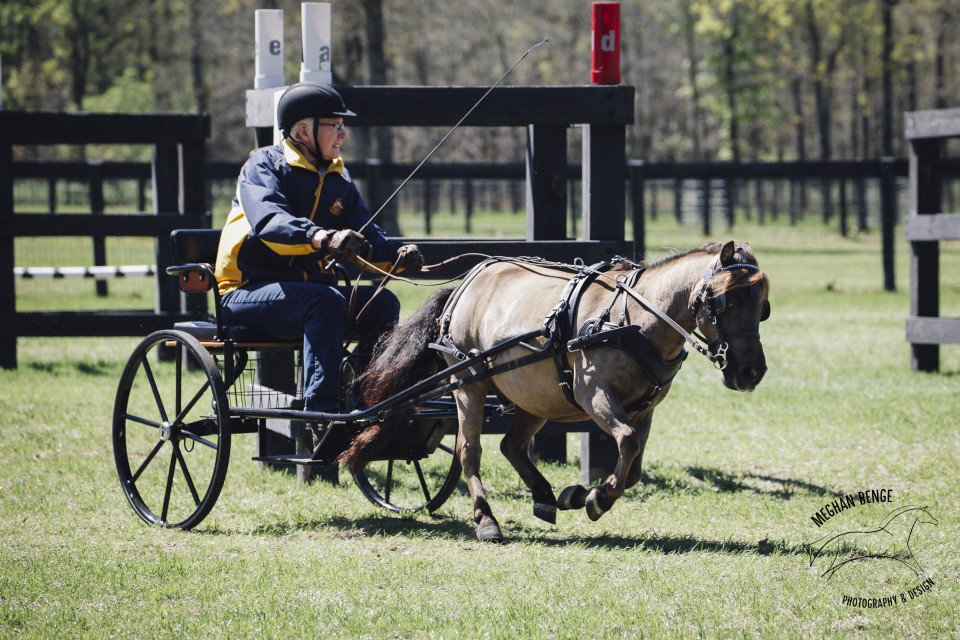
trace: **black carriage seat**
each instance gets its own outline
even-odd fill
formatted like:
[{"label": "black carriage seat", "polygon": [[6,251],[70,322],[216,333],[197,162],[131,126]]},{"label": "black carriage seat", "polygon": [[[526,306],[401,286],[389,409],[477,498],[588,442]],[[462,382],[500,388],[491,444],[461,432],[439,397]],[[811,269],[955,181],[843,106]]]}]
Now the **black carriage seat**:
[{"label": "black carriage seat", "polygon": [[196,320],[175,323],[174,329],[183,331],[209,345],[229,340],[239,346],[258,346],[266,348],[296,348],[301,346],[302,340],[282,339],[244,326],[223,324],[221,300],[216,284],[213,265],[216,259],[220,235],[220,229],[178,229],[171,232],[170,238],[173,257],[176,264],[167,268],[166,273],[177,276],[180,290],[185,293],[204,293],[214,290],[215,314],[211,320]]}]

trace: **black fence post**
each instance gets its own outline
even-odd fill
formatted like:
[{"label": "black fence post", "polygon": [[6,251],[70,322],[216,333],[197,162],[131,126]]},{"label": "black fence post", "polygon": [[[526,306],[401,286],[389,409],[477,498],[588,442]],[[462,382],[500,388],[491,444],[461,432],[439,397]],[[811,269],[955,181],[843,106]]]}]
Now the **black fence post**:
[{"label": "black fence post", "polygon": [[725,181],[726,191],[725,213],[728,226],[731,230],[735,225],[735,207],[738,194],[737,179],[730,178]]},{"label": "black fence post", "polygon": [[[157,216],[176,214],[180,214],[179,195],[179,169],[179,152],[177,144],[157,144],[154,148],[154,154],[152,167],[154,190],[154,211]],[[157,285],[156,312],[160,314],[175,314],[181,311],[181,294],[174,278],[161,278],[158,274]],[[173,263],[172,251],[168,238],[158,238],[156,250],[156,263],[161,274],[164,266]]]},{"label": "black fence post", "polygon": [[14,222],[13,157],[12,145],[5,140],[0,140],[0,325],[3,329],[0,333],[0,367],[7,369],[17,369],[17,343],[16,302],[14,268],[15,264],[14,253],[15,236],[13,232]]},{"label": "black fence post", "polygon": [[47,179],[48,193],[48,211],[50,215],[55,215],[57,207],[57,177],[50,177]]},{"label": "black fence post", "polygon": [[[627,162],[624,154],[626,130],[625,125],[588,125],[583,128],[583,154],[581,188],[582,194],[583,236],[585,240],[623,240],[625,235],[625,192],[623,188],[617,189],[609,188],[614,184],[622,185],[626,176]],[[585,485],[604,477],[613,471],[619,458],[618,444],[593,424],[585,422],[581,429],[581,475]]]},{"label": "black fence post", "polygon": [[422,185],[422,202],[423,214],[428,236],[430,231],[430,222],[432,218],[433,210],[433,200],[431,196],[432,188],[432,183],[430,179],[424,179]]},{"label": "black fence post", "polygon": [[[526,175],[527,194],[526,237],[527,241],[550,240],[562,240],[566,238],[567,188],[566,126],[534,126],[527,126]],[[532,454],[540,460],[565,463],[567,458],[565,433],[552,433],[542,430],[535,436],[531,446]]]},{"label": "black fence post", "polygon": [[674,214],[676,222],[679,224],[683,224],[683,180],[679,178],[675,178],[673,181],[674,205]]},{"label": "black fence post", "polygon": [[855,200],[857,208],[857,213],[858,227],[861,233],[868,232],[868,211],[866,189],[866,177],[861,177],[856,179],[855,184]]},{"label": "black fence post", "polygon": [[711,218],[711,180],[705,177],[702,181],[703,200],[702,199],[700,212],[701,216],[702,232],[705,237],[709,237],[712,233]]},{"label": "black fence post", "polygon": [[632,238],[634,246],[633,255],[633,260],[638,261],[643,260],[645,253],[645,218],[646,212],[644,166],[642,161],[638,162],[630,162],[628,171],[632,208]]},{"label": "black fence post", "polygon": [[[939,213],[941,206],[941,184],[939,175],[942,143],[939,138],[910,140],[910,176],[913,217]],[[940,312],[940,271],[939,266],[940,250],[938,240],[911,240],[910,301],[912,318],[937,318]],[[911,346],[911,368],[915,371],[938,371],[940,367],[940,348],[938,343],[927,343],[913,342]]]},{"label": "black fence post", "polygon": [[464,183],[465,211],[465,231],[468,235],[472,229],[472,218],[474,210],[474,192],[473,181],[467,179]]},{"label": "black fence post", "polygon": [[[88,196],[90,208],[92,215],[103,215],[105,211],[105,202],[103,188],[103,176],[102,163],[98,161],[89,161],[87,165],[88,173]],[[92,236],[93,248],[93,265],[98,266],[106,266],[106,240],[104,234],[95,232]],[[105,280],[96,280],[95,284],[96,292],[99,297],[106,297],[108,293],[108,286]]]},{"label": "black fence post", "polygon": [[847,195],[846,179],[842,178],[839,181],[840,233],[843,237],[847,237],[849,233]]},{"label": "black fence post", "polygon": [[889,157],[882,157],[880,161],[881,191],[881,232],[884,287],[885,291],[895,291],[894,238],[897,214],[897,200],[896,177],[894,167],[894,159]]}]

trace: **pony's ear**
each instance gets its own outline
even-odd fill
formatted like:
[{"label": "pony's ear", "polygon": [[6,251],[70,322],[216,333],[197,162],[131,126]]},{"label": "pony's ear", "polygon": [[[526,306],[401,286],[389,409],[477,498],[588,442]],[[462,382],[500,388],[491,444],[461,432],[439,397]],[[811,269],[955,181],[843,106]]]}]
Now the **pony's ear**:
[{"label": "pony's ear", "polygon": [[719,259],[720,266],[725,266],[734,263],[734,254],[736,250],[735,242],[731,240],[725,243],[720,252],[720,261]]}]

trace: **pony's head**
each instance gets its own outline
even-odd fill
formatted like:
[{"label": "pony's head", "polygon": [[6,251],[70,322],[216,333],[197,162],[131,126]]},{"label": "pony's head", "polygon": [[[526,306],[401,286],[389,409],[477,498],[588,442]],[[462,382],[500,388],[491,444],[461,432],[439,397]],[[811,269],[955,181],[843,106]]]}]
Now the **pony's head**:
[{"label": "pony's head", "polygon": [[730,241],[724,244],[712,243],[702,247],[707,253],[716,253],[716,257],[704,274],[701,285],[694,288],[690,303],[690,310],[700,331],[707,340],[711,352],[717,357],[716,364],[722,370],[724,383],[728,388],[741,391],[753,391],[759,383],[767,370],[763,348],[760,341],[759,324],[770,316],[769,279],[760,271],[749,244]]}]

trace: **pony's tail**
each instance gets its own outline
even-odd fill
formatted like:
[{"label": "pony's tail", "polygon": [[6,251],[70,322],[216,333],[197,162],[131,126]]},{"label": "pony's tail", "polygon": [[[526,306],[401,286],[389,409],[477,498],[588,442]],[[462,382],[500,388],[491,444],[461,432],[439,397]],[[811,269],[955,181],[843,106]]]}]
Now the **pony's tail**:
[{"label": "pony's tail", "polygon": [[[430,343],[438,341],[439,335],[439,319],[454,288],[445,288],[436,292],[409,318],[381,337],[374,350],[370,364],[359,378],[365,405],[371,407],[384,401],[424,379],[434,372],[438,356],[429,347]],[[384,447],[400,423],[401,419],[391,419],[368,426],[356,436],[344,452],[337,459],[353,473],[357,473]]]}]

